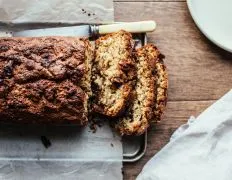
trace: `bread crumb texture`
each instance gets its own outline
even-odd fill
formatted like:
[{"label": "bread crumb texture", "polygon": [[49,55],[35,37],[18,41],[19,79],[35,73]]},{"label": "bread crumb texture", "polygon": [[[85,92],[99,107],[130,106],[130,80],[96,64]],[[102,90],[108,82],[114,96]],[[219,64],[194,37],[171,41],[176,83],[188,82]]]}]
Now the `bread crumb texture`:
[{"label": "bread crumb texture", "polygon": [[167,72],[164,64],[163,63],[162,56],[158,50],[157,47],[151,44],[148,44],[143,47],[139,48],[136,52],[136,65],[137,79],[136,84],[134,90],[134,97],[133,101],[122,118],[120,118],[115,127],[119,131],[121,135],[140,135],[144,133],[147,129],[152,121],[159,121],[166,105],[167,97],[167,89],[168,85],[167,76]]},{"label": "bread crumb texture", "polygon": [[119,31],[119,32],[107,35],[100,38],[96,41],[96,54],[95,59],[93,63],[92,80],[92,89],[94,93],[93,104],[93,111],[97,112],[104,115],[111,117],[115,117],[119,115],[124,111],[126,106],[130,99],[132,92],[133,85],[133,81],[135,78],[135,64],[134,60],[132,56],[132,37],[130,33],[123,31]]}]

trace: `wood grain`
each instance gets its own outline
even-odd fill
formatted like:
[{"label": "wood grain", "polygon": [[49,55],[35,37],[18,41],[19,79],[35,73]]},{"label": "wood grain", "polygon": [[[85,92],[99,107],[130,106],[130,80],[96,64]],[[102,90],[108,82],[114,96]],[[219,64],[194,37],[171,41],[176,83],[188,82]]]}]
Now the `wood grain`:
[{"label": "wood grain", "polygon": [[124,174],[124,179],[127,180],[134,180],[140,172],[148,160],[152,157],[169,141],[170,137],[175,130],[181,125],[185,123],[191,115],[196,116],[200,114],[203,110],[204,109],[211,105],[214,101],[183,101],[181,102],[168,102],[167,108],[164,117],[163,121],[156,125],[157,126],[152,126],[148,133],[148,145],[147,150],[145,155],[142,159],[137,162],[133,163],[125,163],[124,166],[123,170]]},{"label": "wood grain", "polygon": [[172,133],[192,115],[196,116],[215,101],[232,88],[232,54],[228,53],[214,45],[198,30],[189,13],[185,0],[181,1],[175,0],[143,0],[150,2],[145,2],[137,0],[118,0],[114,2],[115,10],[115,21],[134,21],[154,19],[158,25],[157,30],[153,33],[148,34],[148,38],[149,42],[155,43],[166,57],[165,62],[167,66],[169,75],[169,99],[168,104],[163,121],[150,129],[148,135],[148,145],[146,153],[142,159],[135,163],[125,163],[123,168],[124,174],[124,179],[129,180],[134,180],[143,168],[144,164],[168,142]]},{"label": "wood grain", "polygon": [[148,134],[148,145],[146,153],[142,159],[135,163],[125,163],[123,168],[124,172],[124,179],[134,180],[142,169],[145,163],[168,142],[172,133],[192,115],[197,115],[228,91],[232,88],[232,55],[217,47],[204,37],[195,25],[188,11],[186,2],[174,2],[162,0],[154,2],[142,2],[133,0],[137,2],[119,2],[119,0],[114,2],[115,10],[115,17],[116,21],[135,21],[152,19],[157,21],[158,26],[157,30],[153,33],[148,34],[149,41],[155,43],[166,57],[165,61],[167,65],[169,74],[169,102],[162,122],[151,128]]},{"label": "wood grain", "polygon": [[202,35],[194,23],[189,13],[185,2],[135,2],[114,2],[115,10],[115,19],[118,21],[134,21],[151,19],[156,20],[158,25],[157,29],[154,33],[148,34],[149,41],[157,44],[161,51],[166,57],[165,61],[168,67],[169,79],[169,101],[209,100],[213,100],[217,99],[227,92],[232,87],[232,55],[222,50],[214,45]]},{"label": "wood grain", "polygon": [[187,0],[114,0],[114,2],[184,2]]}]

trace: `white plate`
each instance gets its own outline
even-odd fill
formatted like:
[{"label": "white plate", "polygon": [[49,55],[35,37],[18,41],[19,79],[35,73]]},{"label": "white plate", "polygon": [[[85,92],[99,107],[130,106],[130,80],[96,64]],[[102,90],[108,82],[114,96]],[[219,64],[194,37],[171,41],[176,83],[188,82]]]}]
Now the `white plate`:
[{"label": "white plate", "polygon": [[195,22],[204,35],[209,38],[212,42],[224,49],[228,51],[232,52],[232,0],[187,0],[188,7],[193,18]]}]

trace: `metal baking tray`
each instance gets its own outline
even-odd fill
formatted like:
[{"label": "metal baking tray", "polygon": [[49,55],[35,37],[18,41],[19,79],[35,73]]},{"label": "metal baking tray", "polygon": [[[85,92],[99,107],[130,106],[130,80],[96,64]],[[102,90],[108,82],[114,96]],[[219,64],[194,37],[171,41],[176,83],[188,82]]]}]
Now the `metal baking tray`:
[{"label": "metal baking tray", "polygon": [[123,146],[123,162],[134,162],[142,158],[145,153],[147,144],[147,131],[146,133],[140,136],[135,136],[137,137],[131,136],[126,136],[122,138]]},{"label": "metal baking tray", "polygon": [[[145,134],[138,136],[124,136],[122,137],[123,153],[123,162],[134,162],[138,160],[145,154],[147,143],[147,131]],[[137,34],[133,34],[133,38],[135,41],[135,45],[134,43],[135,48],[141,47],[147,43],[147,37],[145,33],[139,33]],[[10,27],[10,29],[31,29],[31,27],[34,28],[40,28],[53,27],[58,25],[50,24],[25,24],[25,25],[21,25],[15,28],[14,27]],[[35,135],[32,135],[31,130],[30,129],[30,133],[25,133],[33,136]],[[42,133],[40,132],[36,132],[35,134],[40,135],[37,133]],[[57,26],[62,26],[64,24],[60,24]],[[12,138],[15,138],[17,136],[12,136]],[[46,132],[42,132],[45,133],[46,135]],[[31,136],[27,137],[30,138],[30,137]],[[1,23],[0,25],[1,27]]]}]

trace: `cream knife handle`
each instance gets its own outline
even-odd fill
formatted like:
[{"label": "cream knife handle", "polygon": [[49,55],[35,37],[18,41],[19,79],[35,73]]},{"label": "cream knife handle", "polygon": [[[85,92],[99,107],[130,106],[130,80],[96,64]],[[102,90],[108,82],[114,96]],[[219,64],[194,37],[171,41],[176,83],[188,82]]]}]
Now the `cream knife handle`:
[{"label": "cream knife handle", "polygon": [[120,30],[124,30],[133,33],[150,32],[154,31],[156,27],[156,25],[155,21],[142,21],[138,22],[130,22],[120,23],[105,25],[100,25],[98,31],[99,29],[99,34],[105,34],[119,31]]}]

